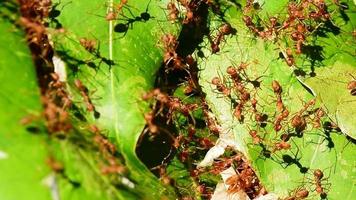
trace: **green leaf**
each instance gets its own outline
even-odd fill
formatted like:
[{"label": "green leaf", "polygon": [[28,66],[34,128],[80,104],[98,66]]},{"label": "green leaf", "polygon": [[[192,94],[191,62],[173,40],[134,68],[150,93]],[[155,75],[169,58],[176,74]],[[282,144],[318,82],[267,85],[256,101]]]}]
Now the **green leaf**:
[{"label": "green leaf", "polygon": [[[350,199],[355,196],[353,167],[355,162],[352,156],[356,146],[343,135],[321,129],[313,129],[309,124],[302,137],[293,137],[290,141],[292,148],[286,151],[279,151],[272,154],[271,159],[263,156],[264,151],[261,146],[253,144],[251,136],[247,133],[251,129],[257,129],[260,135],[264,140],[268,148],[273,148],[273,144],[279,141],[282,133],[294,133],[289,124],[290,117],[281,132],[276,133],[273,128],[273,124],[276,114],[276,98],[271,86],[272,80],[278,80],[283,89],[283,102],[290,112],[290,116],[294,116],[313,96],[305,88],[300,77],[296,77],[293,70],[278,56],[281,49],[281,43],[256,38],[246,27],[242,20],[242,14],[230,7],[225,13],[225,18],[237,31],[237,36],[227,36],[220,46],[221,50],[218,54],[211,55],[209,47],[204,50],[206,57],[200,61],[201,65],[200,80],[208,102],[221,124],[223,131],[220,135],[220,139],[235,139],[234,147],[243,152],[251,161],[263,184],[270,193],[275,193],[280,197],[285,197],[298,187],[303,186],[309,189],[311,196],[316,197],[315,186],[313,182],[313,170],[320,169],[324,172],[326,178],[324,182],[329,199]],[[251,109],[245,110],[245,120],[241,124],[233,115],[233,102],[219,93],[211,83],[212,78],[217,76],[226,81],[230,80],[225,70],[230,66],[237,66],[243,62],[248,63],[246,72],[249,79],[253,80],[260,77],[261,85],[255,94],[252,84],[248,86],[251,96],[257,98],[259,110],[268,114],[270,123],[264,128],[258,129]],[[266,2],[262,8],[263,12],[259,13],[259,18],[268,19],[263,13],[268,13],[271,17],[275,11],[270,12],[266,8],[272,5]],[[219,26],[219,21],[212,18],[211,28]],[[334,67],[329,73],[341,74]],[[348,69],[347,65],[343,65],[343,74]],[[337,52],[341,55],[347,56],[348,52]],[[336,97],[330,94],[330,98],[334,98],[331,102],[335,101]],[[344,64],[349,63],[350,59],[344,60]],[[325,81],[320,74],[320,81]],[[325,62],[330,60],[325,57]],[[322,104],[327,104],[326,99]],[[324,90],[330,90],[324,86]]]},{"label": "green leaf", "polygon": [[34,123],[27,129],[19,123],[24,118],[30,115],[39,116],[41,112],[40,94],[36,78],[35,67],[32,61],[31,54],[27,46],[24,33],[11,23],[9,19],[14,19],[17,15],[6,10],[10,4],[6,6],[1,4],[0,7],[0,29],[1,33],[0,40],[0,79],[1,83],[0,90],[0,156],[0,169],[1,173],[0,184],[0,193],[1,199],[8,200],[24,199],[35,200],[46,200],[51,198],[50,188],[43,182],[49,174],[49,169],[45,163],[45,159],[47,155],[46,146],[47,137],[41,134],[41,129]]},{"label": "green leaf", "polygon": [[[160,196],[166,190],[137,157],[135,151],[137,141],[144,127],[145,123],[143,116],[148,106],[140,100],[142,94],[153,87],[155,76],[162,62],[162,52],[159,47],[159,40],[164,33],[176,33],[179,27],[167,22],[166,15],[164,8],[167,2],[154,0],[148,1],[131,1],[124,7],[122,15],[118,15],[117,20],[108,21],[104,18],[110,9],[115,9],[119,2],[96,0],[92,1],[60,1],[58,8],[64,7],[56,20],[64,27],[64,33],[59,31],[53,31],[54,47],[58,55],[67,65],[67,81],[75,101],[82,102],[82,98],[73,84],[74,80],[78,78],[93,92],[92,97],[96,110],[100,113],[100,117],[97,121],[91,113],[86,113],[87,120],[91,123],[96,123],[108,133],[110,137],[115,137],[119,145],[119,149],[125,158],[125,162],[138,186],[145,188],[147,195],[153,198]],[[99,50],[95,53],[88,52],[79,42],[80,38],[95,39]],[[78,103],[82,112],[86,110],[84,103]],[[53,19],[50,24],[56,25]]]},{"label": "green leaf", "polygon": [[[354,48],[356,44],[355,36],[352,35],[354,28],[353,24],[356,20],[356,6],[350,0],[346,3],[351,7],[345,11],[345,15],[348,16],[350,21],[345,21],[340,15],[335,14],[333,20],[334,26],[338,27],[340,31],[331,32],[327,32],[324,37],[314,37],[313,45],[322,47],[321,56],[325,58],[315,64],[314,75],[309,77],[303,77],[304,81],[320,99],[328,110],[329,117],[336,123],[337,123],[343,132],[354,139],[356,139],[356,124],[353,119],[356,113],[356,96],[352,96],[350,92],[347,88],[347,85],[352,79],[353,81],[356,74],[356,56]],[[308,72],[308,66],[311,66],[311,59],[300,66]]]}]

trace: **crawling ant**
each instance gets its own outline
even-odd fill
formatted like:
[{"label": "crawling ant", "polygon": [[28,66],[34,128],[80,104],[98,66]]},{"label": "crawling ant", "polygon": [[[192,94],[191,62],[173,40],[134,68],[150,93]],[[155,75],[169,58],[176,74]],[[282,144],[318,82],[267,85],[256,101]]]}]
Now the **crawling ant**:
[{"label": "crawling ant", "polygon": [[106,14],[105,18],[107,21],[111,21],[115,20],[117,16],[115,12],[110,11]]},{"label": "crawling ant", "polygon": [[316,128],[320,128],[321,126],[321,118],[325,115],[325,111],[321,108],[319,108],[315,111],[314,116],[315,114],[313,121],[313,127]]},{"label": "crawling ant", "polygon": [[288,150],[292,147],[291,146],[289,143],[282,140],[282,141],[275,143],[273,148],[272,153],[276,152],[277,151],[284,150]]},{"label": "crawling ant", "polygon": [[213,77],[212,81],[210,82],[217,87],[215,88],[225,96],[229,97],[231,94],[231,92],[229,88],[223,83],[222,82],[219,77]]},{"label": "crawling ant", "polygon": [[177,20],[179,13],[179,12],[174,2],[170,1],[167,5],[167,9],[169,12],[169,19],[173,22],[175,22]]},{"label": "crawling ant", "polygon": [[235,162],[233,163],[233,167],[236,173],[236,174],[230,177],[226,180],[226,184],[229,185],[227,192],[230,193],[235,193],[240,191],[244,191],[249,197],[250,195],[253,199],[257,193],[262,189],[257,178],[256,174],[246,161],[242,160],[241,162]]},{"label": "crawling ant", "polygon": [[327,197],[326,188],[324,188],[322,182],[328,178],[326,178],[324,177],[324,173],[319,169],[317,169],[313,171],[313,175],[314,179],[313,182],[315,185],[315,191],[319,194],[322,199],[325,199]]},{"label": "crawling ant", "polygon": [[103,175],[114,174],[123,174],[128,171],[127,170],[124,166],[117,164],[111,163],[113,164],[102,166],[101,169],[102,170],[100,170]]},{"label": "crawling ant", "polygon": [[154,114],[151,110],[151,112],[145,114],[144,117],[145,120],[147,125],[148,125],[148,129],[150,132],[150,133],[154,134],[158,132],[158,126],[154,124]]},{"label": "crawling ant", "polygon": [[288,197],[283,200],[299,200],[306,199],[309,195],[309,191],[307,189],[303,188],[297,188],[297,189],[293,191],[292,195],[291,195]]},{"label": "crawling ant", "polygon": [[[93,39],[89,39],[84,37],[79,39],[79,43],[84,49],[95,57],[94,59],[100,59],[99,65],[103,62],[109,66],[110,67],[115,64],[113,60],[108,59],[100,55],[100,42],[97,42],[97,40]],[[88,62],[87,65],[94,68],[98,68],[92,62]],[[96,44],[98,43],[98,45]]]},{"label": "crawling ant", "polygon": [[109,157],[114,154],[117,150],[116,151],[116,146],[112,143],[104,136],[103,135],[103,131],[99,129],[99,127],[93,124],[88,127],[88,129],[89,131],[94,134],[93,141],[99,146],[99,150],[106,155],[103,156],[109,156]]},{"label": "crawling ant", "polygon": [[81,95],[83,98],[85,105],[86,103],[87,111],[90,112],[94,112],[94,116],[95,118],[99,118],[100,117],[100,113],[96,111],[94,104],[92,102],[91,98],[89,96],[89,91],[87,87],[83,85],[83,83],[78,79],[74,80],[75,87],[79,90],[79,91]]},{"label": "crawling ant", "polygon": [[202,101],[202,109],[204,118],[207,126],[211,133],[212,132],[214,134],[219,134],[221,131],[221,127],[217,122],[215,116],[209,111],[209,107],[204,98]]},{"label": "crawling ant", "polygon": [[262,143],[263,139],[259,136],[256,130],[250,130],[249,133],[253,140],[253,143],[256,144]]},{"label": "crawling ant", "polygon": [[47,158],[46,161],[47,165],[55,172],[58,173],[62,173],[64,171],[64,167],[63,164],[58,161],[54,159],[55,158],[51,156]]},{"label": "crawling ant", "polygon": [[294,127],[298,133],[301,133],[304,129],[305,131],[305,129],[307,125],[305,118],[301,114],[297,114],[291,119],[291,123],[292,127]]},{"label": "crawling ant", "polygon": [[210,38],[212,52],[213,54],[218,52],[220,51],[220,47],[219,46],[221,42],[224,38],[224,36],[230,35],[231,34],[235,34],[236,30],[233,28],[232,28],[230,24],[226,23],[220,27],[217,35],[214,41],[211,39]]},{"label": "crawling ant", "polygon": [[79,42],[81,46],[83,46],[88,52],[93,53],[97,50],[96,45],[96,40],[93,40],[85,38],[80,38]]},{"label": "crawling ant", "polygon": [[163,164],[159,165],[153,168],[150,169],[153,170],[158,170],[158,174],[161,182],[165,185],[170,185],[173,181],[173,179],[168,176],[166,169],[167,168],[166,164]]},{"label": "crawling ant", "polygon": [[350,90],[350,94],[353,96],[356,96],[356,79],[351,75],[352,76],[354,80],[351,80],[347,85],[347,89]]},{"label": "crawling ant", "polygon": [[171,69],[185,69],[183,68],[188,66],[186,65],[188,64],[184,63],[184,59],[179,56],[176,52],[176,48],[178,47],[178,42],[176,36],[175,36],[171,34],[166,34],[162,36],[162,39],[164,47],[165,52],[164,54],[164,58],[165,66],[167,67],[171,67]]},{"label": "crawling ant", "polygon": [[226,71],[228,75],[230,75],[231,78],[236,86],[240,84],[242,80],[242,78],[239,74],[239,70],[232,66],[229,66]]},{"label": "crawling ant", "polygon": [[316,101],[315,97],[314,99],[312,99],[305,104],[304,104],[303,108],[298,112],[301,114],[308,110],[308,108],[315,105]]},{"label": "crawling ant", "polygon": [[319,169],[317,169],[313,172],[316,188],[316,192],[320,194],[321,197],[324,196],[326,197],[326,193],[324,192],[324,188],[322,186],[321,181],[324,176],[323,172]]},{"label": "crawling ant", "polygon": [[235,107],[234,111],[234,115],[237,119],[239,122],[243,122],[244,120],[244,116],[242,112],[243,112],[244,105],[242,104],[244,103],[240,103]]},{"label": "crawling ant", "polygon": [[259,35],[260,32],[256,26],[253,22],[251,17],[246,15],[244,15],[243,18],[243,20],[246,26],[253,32],[257,35]]},{"label": "crawling ant", "polygon": [[117,6],[115,8],[116,12],[121,13],[119,12],[123,12],[122,11],[124,7],[124,6],[128,4],[128,0],[121,0],[119,4],[117,4]]},{"label": "crawling ant", "polygon": [[214,161],[212,165],[212,169],[209,171],[214,174],[219,174],[223,171],[227,169],[232,166],[233,166],[233,164],[237,162],[237,163],[241,163],[243,160],[242,161],[242,156],[241,154],[238,154],[228,157],[219,158]]},{"label": "crawling ant", "polygon": [[286,52],[285,60],[288,66],[293,66],[295,63],[294,57],[291,49],[289,47],[288,49],[287,47]]},{"label": "crawling ant", "polygon": [[282,91],[282,88],[278,81],[274,80],[272,82],[272,88],[275,94],[277,95],[281,95]]}]

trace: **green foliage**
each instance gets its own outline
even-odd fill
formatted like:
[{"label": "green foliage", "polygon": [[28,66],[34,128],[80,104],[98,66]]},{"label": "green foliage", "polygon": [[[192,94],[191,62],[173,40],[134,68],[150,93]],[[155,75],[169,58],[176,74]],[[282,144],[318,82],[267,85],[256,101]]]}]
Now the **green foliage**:
[{"label": "green foliage", "polygon": [[33,124],[27,129],[20,124],[20,121],[29,116],[39,116],[41,111],[41,107],[39,91],[36,78],[35,70],[30,53],[24,38],[24,33],[12,24],[9,19],[13,18],[15,14],[7,15],[9,13],[5,6],[0,6],[0,12],[1,16],[8,16],[8,18],[0,18],[0,30],[2,34],[0,38],[0,79],[1,83],[0,90],[0,139],[0,168],[1,172],[0,185],[0,190],[1,198],[9,200],[22,199],[41,200],[50,199],[50,188],[44,181],[50,177],[50,170],[45,164],[47,149],[46,145],[47,137],[42,129],[38,124]]}]

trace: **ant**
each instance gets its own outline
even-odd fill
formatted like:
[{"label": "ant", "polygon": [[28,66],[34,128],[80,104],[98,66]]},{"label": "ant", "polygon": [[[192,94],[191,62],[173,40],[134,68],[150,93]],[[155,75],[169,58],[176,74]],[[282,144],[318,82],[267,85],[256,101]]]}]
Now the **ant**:
[{"label": "ant", "polygon": [[99,54],[99,48],[96,48],[96,40],[93,40],[85,38],[80,38],[79,41],[80,45],[86,49],[89,53],[93,53],[97,55]]},{"label": "ant", "polygon": [[94,112],[94,116],[95,118],[99,118],[100,117],[100,113],[96,111],[94,104],[92,102],[91,98],[89,96],[89,91],[87,87],[83,85],[83,84],[79,79],[75,79],[77,80],[74,80],[75,87],[79,90],[80,93],[83,98],[85,105],[86,103],[87,111],[92,112]]},{"label": "ant", "polygon": [[356,78],[350,74],[352,76],[353,80],[350,81],[347,85],[347,89],[350,90],[350,93],[352,96],[356,96]]},{"label": "ant", "polygon": [[286,200],[299,200],[306,199],[309,195],[309,191],[305,188],[302,187],[295,189],[291,195],[288,197],[283,199]]},{"label": "ant", "polygon": [[286,52],[285,60],[288,66],[292,66],[295,65],[295,62],[293,54],[291,49],[289,47],[288,49],[287,47]]},{"label": "ant", "polygon": [[277,95],[281,95],[282,91],[282,88],[278,81],[274,80],[272,82],[272,88],[275,94]]},{"label": "ant", "polygon": [[171,34],[166,34],[162,36],[162,39],[165,52],[164,54],[164,58],[165,66],[169,68],[171,67],[174,69],[181,69],[187,66],[187,64],[185,64],[183,59],[176,53],[176,49],[178,46],[178,42],[176,36],[175,36]]},{"label": "ant", "polygon": [[209,172],[213,173],[214,174],[219,174],[223,171],[227,169],[232,166],[234,162],[241,162],[242,160],[242,156],[241,154],[237,154],[229,157],[221,157],[213,161],[212,168]]},{"label": "ant", "polygon": [[283,107],[283,111],[278,115],[277,116],[274,123],[274,130],[277,132],[281,130],[282,128],[281,122],[287,118],[289,116],[289,112],[287,108]]},{"label": "ant", "polygon": [[[313,99],[311,100],[305,104],[304,104],[303,108],[292,117],[291,122],[292,127],[294,127],[298,133],[302,133],[301,132],[306,129],[307,123],[305,119],[305,116],[302,114],[308,110],[308,108],[314,105],[315,105],[316,99]],[[324,114],[325,113],[320,111],[320,110],[316,113],[321,117],[315,116],[317,117],[316,120],[319,119],[320,122],[320,119]]]},{"label": "ant", "polygon": [[315,169],[313,172],[313,179],[307,178],[309,180],[315,185],[315,191],[320,195],[321,199],[326,199],[327,195],[327,189],[324,187],[328,185],[330,186],[330,183],[326,182],[327,183],[323,183],[328,180],[328,177],[324,177],[324,175],[323,171],[319,169]]},{"label": "ant", "polygon": [[319,169],[316,169],[313,173],[316,186],[316,192],[323,196],[326,196],[326,194],[324,194],[324,188],[322,186],[321,181],[324,176],[323,172]]},{"label": "ant", "polygon": [[[88,66],[94,68],[94,69],[98,68],[101,64],[103,62],[110,67],[113,65],[115,65],[115,62],[100,55],[100,42],[101,41],[97,42],[98,40],[93,39],[89,39],[84,37],[79,39],[79,44],[88,52],[95,57],[93,60],[98,59],[100,59],[98,66],[94,66],[96,65],[92,62],[85,62]],[[71,38],[68,39],[72,40]]]},{"label": "ant", "polygon": [[125,7],[128,3],[128,0],[121,0],[119,4],[117,4],[116,8],[115,6],[115,11],[119,13],[123,11],[124,5]]},{"label": "ant", "polygon": [[226,180],[226,184],[230,186],[229,187],[227,191],[229,193],[234,193],[238,192],[242,190],[243,191],[250,196],[254,196],[257,192],[261,190],[261,188],[257,177],[254,171],[253,170],[245,160],[241,159],[241,161],[239,162],[233,162],[233,167],[236,174],[235,174],[227,179]]},{"label": "ant", "polygon": [[289,150],[291,148],[291,144],[290,144],[287,142],[282,140],[282,141],[275,143],[274,144],[273,150],[271,152],[273,153],[277,151],[284,150]]},{"label": "ant", "polygon": [[226,71],[228,75],[230,75],[231,78],[234,82],[239,83],[242,81],[241,75],[240,77],[238,70],[235,67],[231,66],[229,66]]},{"label": "ant", "polygon": [[114,144],[113,144],[106,138],[102,135],[102,131],[95,125],[90,125],[89,127],[89,131],[94,134],[95,134],[93,141],[100,146],[100,150],[104,152],[104,151],[108,150],[111,154],[115,154],[116,150],[116,148]]},{"label": "ant", "polygon": [[260,31],[259,30],[253,22],[251,17],[246,15],[244,15],[243,18],[243,20],[245,24],[250,30],[257,35],[259,35]]},{"label": "ant", "polygon": [[291,123],[292,127],[295,128],[295,129],[297,133],[301,133],[306,128],[307,124],[304,116],[298,113],[299,114],[296,114],[293,118],[292,116]]},{"label": "ant", "polygon": [[250,130],[249,133],[253,140],[254,145],[255,144],[259,144],[262,143],[263,139],[259,136],[257,131],[255,130]]},{"label": "ant", "polygon": [[231,95],[231,90],[223,83],[222,82],[219,77],[213,77],[212,81],[210,82],[217,87],[215,88],[225,96],[228,97],[232,96]]},{"label": "ant", "polygon": [[56,73],[51,73],[50,75],[52,79],[53,80],[49,83],[49,87],[50,89],[54,89],[56,94],[56,97],[60,97],[62,105],[62,108],[63,110],[72,106],[72,101],[69,96],[67,92],[64,90],[65,86],[63,82],[60,79],[59,75]]},{"label": "ant", "polygon": [[148,129],[150,132],[150,133],[154,134],[158,133],[158,126],[154,124],[154,115],[153,111],[150,112],[145,114],[144,117],[145,120],[147,125],[148,125]]},{"label": "ant", "polygon": [[220,133],[222,128],[221,127],[217,122],[215,116],[209,111],[209,107],[205,100],[206,99],[202,99],[201,108],[202,106],[203,115],[208,128],[213,134],[218,134]]},{"label": "ant", "polygon": [[64,168],[63,164],[56,160],[54,157],[51,156],[47,158],[46,161],[47,165],[55,172],[58,173],[62,173],[64,172]]},{"label": "ant", "polygon": [[236,29],[232,28],[232,26],[230,24],[226,23],[219,28],[218,33],[214,42],[210,37],[210,40],[212,52],[214,54],[220,51],[220,47],[219,46],[221,42],[224,38],[224,36],[231,35],[229,34],[233,35],[236,34]]},{"label": "ant", "polygon": [[325,115],[325,111],[321,108],[318,108],[314,113],[313,126],[315,128],[320,128],[321,126],[321,118]]},{"label": "ant", "polygon": [[170,21],[174,23],[177,19],[179,14],[179,11],[176,6],[174,2],[170,1],[167,5],[167,9],[169,12],[169,19],[172,20]]}]

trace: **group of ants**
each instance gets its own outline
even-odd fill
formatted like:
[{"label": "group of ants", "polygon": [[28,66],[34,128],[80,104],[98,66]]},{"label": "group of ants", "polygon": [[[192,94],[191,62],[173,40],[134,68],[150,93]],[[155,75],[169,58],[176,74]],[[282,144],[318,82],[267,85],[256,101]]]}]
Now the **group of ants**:
[{"label": "group of ants", "polygon": [[[265,134],[260,134],[260,129],[270,123],[276,133],[287,132],[284,127],[293,127],[298,137],[302,136],[309,122],[315,128],[321,128],[321,120],[325,115],[325,111],[321,108],[314,108],[315,98],[309,101],[296,113],[291,116],[290,112],[283,102],[283,88],[277,80],[272,81],[271,88],[275,97],[276,111],[273,117],[259,111],[259,102],[251,90],[257,91],[260,87],[261,82],[248,78],[246,71],[249,63],[242,63],[238,66],[228,66],[226,72],[228,78],[215,77],[210,81],[214,91],[231,102],[233,116],[239,123],[243,123],[247,116],[254,119],[259,129],[248,129],[253,145],[260,146],[263,150],[262,156],[269,158],[281,151],[291,150],[293,134],[285,133],[281,134],[279,139],[266,141]],[[243,21],[247,28],[256,36],[266,40],[277,41],[280,35],[288,34],[293,44],[293,48],[287,48],[283,54],[286,63],[290,66],[295,66],[294,56],[303,53],[303,46],[307,39],[324,21],[331,20],[331,15],[324,0],[304,0],[299,3],[291,2],[287,6],[288,16],[282,23],[277,17],[271,17],[268,22],[254,22],[256,10],[259,6],[251,0],[248,0],[243,10]],[[174,120],[177,115],[185,117],[189,125],[184,127],[187,134],[169,135],[172,139],[172,148],[178,152],[178,157],[182,163],[187,163],[190,159],[191,153],[188,149],[189,145],[195,145],[206,151],[213,147],[216,142],[206,137],[200,137],[196,135],[195,124],[195,117],[193,113],[201,109],[208,132],[218,137],[222,130],[218,121],[212,113],[204,97],[200,96],[200,103],[187,103],[158,89],[144,93],[141,100],[150,102],[152,110],[147,113],[143,114],[149,134],[156,135],[162,132],[154,120],[159,115],[164,115],[168,123]],[[231,155],[222,156],[214,161],[213,165],[205,169],[195,168],[190,170],[191,178],[200,183],[199,174],[207,172],[217,175],[228,168],[234,167],[236,174],[226,180],[229,194],[243,190],[251,199],[267,193],[259,181],[256,174],[247,160],[242,154],[227,148],[225,152],[232,151]],[[66,84],[60,81],[60,77],[56,73],[52,73],[47,77],[49,81],[48,87],[42,95],[42,101],[44,105],[44,115],[49,133],[65,133],[73,129],[68,110],[75,106],[66,88]],[[96,125],[90,125],[88,129],[93,135],[93,141],[107,162],[101,167],[102,174],[125,174],[127,171],[116,156],[118,152],[115,146]],[[183,70],[190,74],[190,69],[198,64],[190,54],[183,58],[176,51],[179,43],[175,35],[165,34],[162,38],[164,52],[163,61],[168,73],[178,70]],[[209,0],[180,0],[172,1],[167,4],[168,16],[171,21],[179,21],[180,11],[176,4],[183,6],[185,11],[185,16],[182,21],[183,24],[195,23],[200,18],[195,12],[201,4],[206,4],[214,8],[214,3]],[[322,169],[315,169],[308,181],[314,185],[313,189],[301,186],[291,191],[288,197],[282,198],[286,200],[293,200],[306,199],[311,191],[316,192],[322,199],[326,198],[329,185]],[[208,37],[212,54],[220,53],[220,44],[230,35],[236,34],[236,30],[228,23],[223,23],[219,29],[217,35]],[[74,85],[85,106],[87,112],[92,113],[95,118],[99,118],[100,114],[97,110],[90,95],[90,90],[77,78]],[[45,29],[26,18],[21,18],[21,22],[27,30],[29,43],[35,43],[45,36]],[[201,93],[198,81],[190,76],[187,80],[187,85],[184,90],[185,95],[190,96],[194,93]],[[128,2],[124,0],[111,12],[105,17],[109,21],[116,19]],[[95,42],[83,37],[79,42],[89,53],[95,53]],[[166,184],[173,184],[173,180],[166,174],[166,167],[168,163],[164,163],[159,168],[161,180]],[[213,190],[203,184],[199,184],[198,189],[202,197],[207,199],[211,197]],[[64,172],[64,167],[53,158],[49,158],[48,163],[54,171],[60,173]],[[352,95],[356,95],[356,79],[349,83],[347,87]],[[31,119],[25,117],[21,123],[28,124]],[[334,3],[342,8],[342,4],[335,0]],[[332,123],[332,128],[336,130],[337,126]],[[314,27],[310,22],[317,22]],[[182,199],[189,199],[192,197],[182,197]]]},{"label": "group of ants", "polygon": [[[281,151],[290,151],[295,143],[291,138],[296,137],[302,138],[310,123],[314,130],[323,127],[322,119],[326,114],[323,108],[315,108],[316,99],[305,102],[301,109],[292,115],[283,102],[282,87],[276,79],[272,81],[271,88],[275,96],[276,108],[276,113],[272,117],[258,110],[259,104],[255,94],[251,93],[248,83],[257,91],[261,83],[258,79],[252,80],[247,76],[246,69],[249,63],[242,63],[238,66],[229,66],[226,71],[229,81],[224,77],[215,77],[210,81],[215,91],[231,102],[234,117],[238,122],[243,123],[247,114],[258,125],[257,129],[248,128],[252,143],[262,148],[261,156],[275,160],[272,155],[277,155]],[[330,20],[333,13],[329,13],[327,4],[322,0],[307,0],[299,2],[290,2],[287,7],[288,17],[281,23],[277,17],[270,17],[268,22],[253,22],[257,5],[252,0],[248,0],[243,12],[243,21],[248,29],[256,36],[276,43],[281,36],[288,36],[292,42],[292,48],[286,48],[283,54],[287,66],[296,66],[294,55],[303,54],[303,48],[308,38],[325,22]],[[154,124],[155,115],[161,115],[164,109],[169,122],[175,113],[187,117],[190,124],[187,129],[188,135],[180,134],[173,138],[173,147],[180,152],[179,157],[182,162],[186,161],[189,154],[186,150],[192,141],[200,148],[210,148],[215,142],[194,136],[194,118],[192,113],[201,108],[207,128],[210,133],[220,135],[221,127],[210,111],[207,103],[202,96],[200,104],[192,103],[186,104],[177,97],[172,97],[156,89],[145,94],[143,100],[147,101],[154,100],[151,112],[145,114],[145,119],[150,133],[154,135],[159,132],[159,127]],[[226,181],[229,193],[233,193],[241,190],[246,192],[251,199],[267,193],[265,189],[260,183],[255,173],[244,157],[236,151],[234,156],[217,158],[209,169],[191,169],[191,176],[195,178],[201,173],[208,171],[214,174],[218,174],[230,167],[234,167],[236,174]],[[184,58],[180,57],[176,52],[178,44],[177,38],[169,33],[162,37],[164,49],[164,61],[167,71],[174,70],[188,70],[197,63],[190,55]],[[315,186],[308,189],[305,184],[291,191],[288,197],[282,198],[288,200],[307,199],[310,192],[315,192],[323,199],[327,198],[327,194],[331,185],[321,169],[316,169],[311,174],[312,178],[305,177],[310,184]],[[228,23],[222,23],[215,37],[208,35],[212,54],[220,52],[220,45],[227,36],[236,34],[236,30]],[[178,1],[186,10],[186,15],[181,23],[190,23],[195,20],[194,13],[197,4]],[[283,132],[279,139],[274,138],[268,142],[265,138],[267,133],[261,134],[260,129],[271,123],[276,134]],[[170,2],[167,7],[170,19],[176,21],[179,13],[175,3]],[[301,166],[297,158],[290,158],[287,164],[285,160],[278,163],[288,166],[293,163],[299,166],[303,174],[307,173],[309,169]],[[188,79],[188,84],[184,90],[187,95],[196,89],[196,81]],[[355,90],[356,79],[348,83],[347,87],[351,95],[355,95]],[[201,185],[202,196],[209,198],[211,195],[203,185]],[[336,131],[340,131],[336,124],[330,123],[327,128]],[[346,9],[345,5],[335,1],[333,2],[341,9]],[[167,178],[162,168],[161,177]],[[292,134],[289,127],[292,127]]]}]

